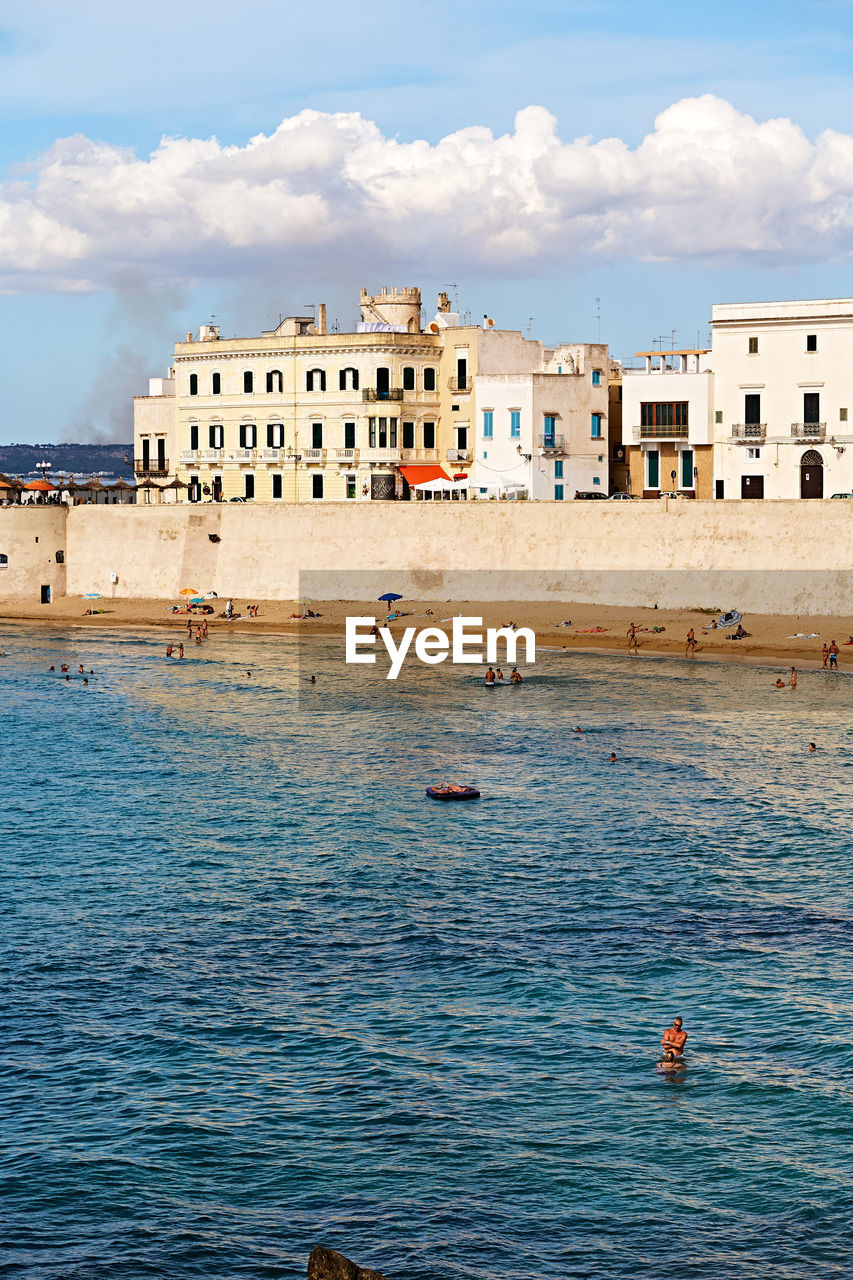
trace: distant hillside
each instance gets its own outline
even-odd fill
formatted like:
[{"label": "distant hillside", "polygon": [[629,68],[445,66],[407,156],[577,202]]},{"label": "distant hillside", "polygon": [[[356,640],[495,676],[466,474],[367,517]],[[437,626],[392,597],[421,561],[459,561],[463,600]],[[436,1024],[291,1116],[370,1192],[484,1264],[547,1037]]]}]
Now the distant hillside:
[{"label": "distant hillside", "polygon": [[52,473],[66,472],[81,473],[86,476],[105,472],[130,478],[132,474],[132,444],[89,444],[63,443],[36,445],[16,444],[0,445],[0,472],[13,475],[27,475],[33,472],[38,462],[49,461],[52,465]]}]

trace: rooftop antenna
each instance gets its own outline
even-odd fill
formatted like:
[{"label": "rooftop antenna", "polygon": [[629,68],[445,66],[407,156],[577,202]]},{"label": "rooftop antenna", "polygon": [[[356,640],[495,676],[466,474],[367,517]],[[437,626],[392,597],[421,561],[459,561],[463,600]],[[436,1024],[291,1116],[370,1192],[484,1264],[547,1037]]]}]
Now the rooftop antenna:
[{"label": "rooftop antenna", "polygon": [[450,281],[449,286],[454,292],[455,306],[455,311],[458,315],[459,310],[458,289],[458,284]]},{"label": "rooftop antenna", "polygon": [[526,335],[529,340],[530,337],[530,333],[532,325],[534,319],[533,315],[528,317],[528,322],[527,326]]},{"label": "rooftop antenna", "polygon": [[595,301],[596,305],[597,333],[597,341],[600,345],[601,335],[601,314],[600,297],[596,297]]}]

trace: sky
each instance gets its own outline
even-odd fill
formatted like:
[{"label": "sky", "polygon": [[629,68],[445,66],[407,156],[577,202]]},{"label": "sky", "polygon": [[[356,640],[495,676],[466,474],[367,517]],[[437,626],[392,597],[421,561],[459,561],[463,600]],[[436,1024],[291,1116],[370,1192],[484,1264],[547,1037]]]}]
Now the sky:
[{"label": "sky", "polygon": [[344,329],[356,322],[360,288],[419,284],[429,316],[442,288],[476,321],[484,314],[547,342],[598,339],[622,359],[654,344],[705,345],[713,302],[853,295],[853,0],[660,3],[650,9],[622,0],[547,0],[521,5],[503,0],[349,1],[246,0],[239,8],[213,0],[146,4],[0,2],[0,442],[131,441],[133,396],[168,369],[173,343],[215,315],[224,336],[253,335],[321,300]]}]

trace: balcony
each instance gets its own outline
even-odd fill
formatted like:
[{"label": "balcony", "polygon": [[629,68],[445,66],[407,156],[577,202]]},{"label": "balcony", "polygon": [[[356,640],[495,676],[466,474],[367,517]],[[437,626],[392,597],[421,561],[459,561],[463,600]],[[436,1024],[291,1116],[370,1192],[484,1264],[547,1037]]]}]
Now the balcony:
[{"label": "balcony", "polygon": [[404,447],[402,451],[403,462],[408,464],[417,463],[426,463],[430,462],[438,464],[439,459],[439,454],[437,449],[417,449],[413,448],[409,449]]},{"label": "balcony", "polygon": [[643,425],[633,427],[633,437],[634,441],[643,440],[663,440],[688,439],[689,430],[687,425]]},{"label": "balcony", "polygon": [[207,463],[221,463],[223,456],[223,450],[220,448],[208,448],[199,451],[198,460]]},{"label": "balcony", "polygon": [[183,464],[194,464],[200,459],[200,451],[196,449],[196,450],[191,449],[189,450],[184,450],[180,452],[180,462]]},{"label": "balcony", "polygon": [[283,460],[284,452],[283,448],[276,448],[268,447],[258,451],[258,457],[260,461],[268,463],[278,463]]},{"label": "balcony", "polygon": [[330,452],[335,461],[342,464],[357,463],[360,452],[354,448],[336,448]]},{"label": "balcony", "polygon": [[549,453],[565,453],[564,435],[548,434],[538,437],[538,447],[542,452]]},{"label": "balcony", "polygon": [[816,440],[824,440],[826,431],[826,423],[811,422],[807,423],[799,422],[791,424],[791,437],[795,439]]},{"label": "balcony", "polygon": [[766,436],[766,424],[758,423],[747,423],[743,424],[733,424],[731,428],[731,439],[738,440],[752,441],[756,440],[763,441]]},{"label": "balcony", "polygon": [[163,476],[168,475],[169,471],[168,459],[160,458],[154,460],[142,458],[144,459],[134,461],[134,472],[136,475],[151,476]]},{"label": "balcony", "polygon": [[240,448],[235,450],[229,456],[229,460],[237,462],[241,464],[249,464],[255,461],[255,449]]},{"label": "balcony", "polygon": [[447,449],[447,461],[451,462],[470,463],[471,459],[471,453],[470,449],[456,449]]},{"label": "balcony", "polygon": [[450,377],[448,380],[448,387],[453,392],[459,393],[470,392],[473,384],[473,378],[467,377]]},{"label": "balcony", "polygon": [[402,388],[396,388],[381,390],[374,388],[364,388],[362,391],[362,397],[364,402],[389,401],[394,401],[399,402],[403,400],[404,394]]},{"label": "balcony", "polygon": [[304,461],[311,463],[315,463],[324,461],[327,451],[323,448],[306,448],[302,450],[302,457]]},{"label": "balcony", "polygon": [[373,447],[371,448],[363,449],[359,451],[359,458],[361,462],[378,463],[389,463],[398,464],[401,460],[401,450],[397,447]]}]

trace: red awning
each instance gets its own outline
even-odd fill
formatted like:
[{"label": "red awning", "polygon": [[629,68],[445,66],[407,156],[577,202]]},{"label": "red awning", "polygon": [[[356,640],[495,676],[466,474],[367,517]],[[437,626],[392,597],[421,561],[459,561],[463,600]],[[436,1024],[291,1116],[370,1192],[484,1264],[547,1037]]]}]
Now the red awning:
[{"label": "red awning", "polygon": [[439,465],[408,465],[400,467],[400,471],[410,486],[435,480],[446,480],[450,483],[450,477]]}]

